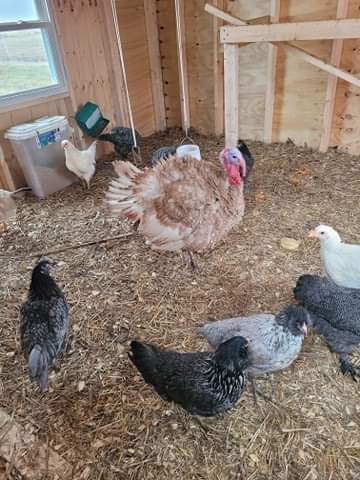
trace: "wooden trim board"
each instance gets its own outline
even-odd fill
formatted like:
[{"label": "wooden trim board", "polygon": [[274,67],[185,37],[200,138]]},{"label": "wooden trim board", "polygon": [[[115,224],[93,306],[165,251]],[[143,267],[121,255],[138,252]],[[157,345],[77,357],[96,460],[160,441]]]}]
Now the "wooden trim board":
[{"label": "wooden trim board", "polygon": [[239,85],[237,80],[239,67],[238,52],[238,45],[224,44],[224,80],[225,102],[224,100],[225,108],[225,145],[228,147],[234,147],[237,145],[239,133]]}]

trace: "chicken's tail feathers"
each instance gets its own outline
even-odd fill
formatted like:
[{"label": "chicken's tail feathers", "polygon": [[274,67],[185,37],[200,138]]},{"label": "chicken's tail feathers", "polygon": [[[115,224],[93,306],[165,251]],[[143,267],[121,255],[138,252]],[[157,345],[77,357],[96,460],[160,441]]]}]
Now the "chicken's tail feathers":
[{"label": "chicken's tail feathers", "polygon": [[41,346],[37,344],[32,349],[29,356],[28,360],[28,364],[30,375],[39,385],[42,391],[47,390],[48,386],[49,357],[46,348]]},{"label": "chicken's tail feathers", "polygon": [[109,188],[105,195],[105,202],[110,212],[124,218],[134,221],[140,220],[143,214],[143,208],[139,201],[139,199],[135,193],[135,185],[134,180],[142,171],[129,162],[119,161],[115,161],[113,164],[114,170],[118,177],[110,183]]}]

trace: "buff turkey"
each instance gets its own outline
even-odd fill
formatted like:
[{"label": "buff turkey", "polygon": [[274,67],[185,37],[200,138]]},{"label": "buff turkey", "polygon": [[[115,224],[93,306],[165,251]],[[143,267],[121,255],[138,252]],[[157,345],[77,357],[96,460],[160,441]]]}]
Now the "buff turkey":
[{"label": "buff turkey", "polygon": [[244,212],[243,184],[246,177],[246,162],[238,148],[226,148],[219,154],[219,164],[204,160],[200,162],[192,157],[171,156],[167,161],[160,161],[152,168],[142,171],[129,162],[114,161],[114,169],[118,177],[111,182],[105,199],[111,213],[132,221],[138,223],[138,231],[155,250],[168,251],[187,251],[192,268],[196,268],[191,252],[198,252],[213,248],[222,240],[232,227],[240,221]]}]

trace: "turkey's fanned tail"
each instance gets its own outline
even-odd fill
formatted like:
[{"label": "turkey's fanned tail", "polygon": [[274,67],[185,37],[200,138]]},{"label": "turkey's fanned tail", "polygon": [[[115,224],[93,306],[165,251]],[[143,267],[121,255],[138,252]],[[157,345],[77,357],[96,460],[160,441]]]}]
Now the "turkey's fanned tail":
[{"label": "turkey's fanned tail", "polygon": [[142,171],[129,162],[117,161],[112,164],[118,177],[110,183],[108,191],[105,196],[105,201],[111,213],[113,213],[125,218],[135,221],[140,220],[143,214],[143,208],[139,203],[134,190],[135,186],[134,180]]}]

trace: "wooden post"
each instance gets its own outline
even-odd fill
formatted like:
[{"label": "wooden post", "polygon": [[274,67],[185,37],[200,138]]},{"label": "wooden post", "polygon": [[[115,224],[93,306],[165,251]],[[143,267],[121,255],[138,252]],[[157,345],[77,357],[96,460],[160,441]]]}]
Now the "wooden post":
[{"label": "wooden post", "polygon": [[[278,49],[279,48],[269,43],[269,48],[267,70],[267,81],[266,86],[265,107],[264,130],[264,143],[272,143],[272,138],[273,116],[276,86],[276,73]],[[279,22],[280,12],[280,0],[271,0],[270,7],[270,14],[271,22],[275,23]]]},{"label": "wooden post", "polygon": [[[219,27],[223,25],[223,21],[215,16],[213,18],[213,38],[214,60],[214,130],[216,135],[222,135],[224,132],[224,66],[223,55],[219,41]],[[225,0],[216,0],[216,6],[222,8]]]},{"label": "wooden post", "polygon": [[239,69],[238,46],[231,44],[224,44],[224,93],[225,115],[225,145],[229,147],[236,147],[239,137],[239,84],[238,73]]},{"label": "wooden post", "polygon": [[[320,152],[326,152],[329,146],[331,134],[331,130],[336,96],[337,82],[338,80],[336,75],[329,75],[328,80],[325,101],[320,144],[319,148]],[[340,65],[343,47],[343,39],[333,40],[330,63],[336,67]],[[336,18],[346,18],[348,9],[349,0],[338,0],[337,11]]]},{"label": "wooden post", "polygon": [[185,34],[184,11],[184,2],[181,0],[174,0],[175,10],[177,22],[177,43],[178,65],[179,75],[180,97],[181,108],[182,126],[183,130],[187,132],[190,125],[190,110],[189,105],[188,82],[186,54],[186,41]]},{"label": "wooden post", "polygon": [[144,9],[147,38],[147,42],[149,58],[152,88],[152,92],[154,108],[155,124],[156,131],[166,130],[166,123],[165,106],[162,77],[159,42],[156,7],[156,0],[144,0]]}]

